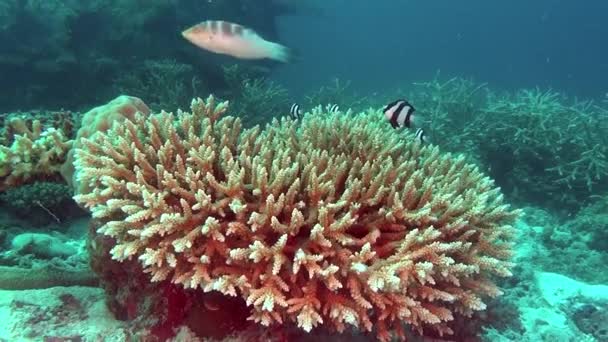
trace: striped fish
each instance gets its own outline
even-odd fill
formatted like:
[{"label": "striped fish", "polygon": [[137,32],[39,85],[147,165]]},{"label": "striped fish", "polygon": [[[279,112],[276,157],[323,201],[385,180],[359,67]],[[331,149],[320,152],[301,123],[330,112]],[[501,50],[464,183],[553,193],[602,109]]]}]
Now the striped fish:
[{"label": "striped fish", "polygon": [[264,39],[252,30],[241,25],[225,21],[215,20],[208,20],[195,25],[183,31],[182,36],[196,46],[215,53],[228,55],[242,59],[264,59],[266,58],[282,62],[288,62],[290,57],[289,49],[282,45]]},{"label": "striped fish", "polygon": [[294,120],[298,120],[302,118],[302,111],[297,103],[293,103],[290,109],[290,117]]},{"label": "striped fish", "polygon": [[415,139],[422,144],[427,143],[427,139],[424,131],[422,128],[418,128],[415,133]]},{"label": "striped fish", "polygon": [[390,103],[384,108],[383,112],[391,124],[393,128],[411,127],[414,120],[414,115],[415,109],[407,100],[401,99]]},{"label": "striped fish", "polygon": [[326,106],[326,109],[331,113],[337,113],[339,110],[339,106],[336,104],[330,104]]}]

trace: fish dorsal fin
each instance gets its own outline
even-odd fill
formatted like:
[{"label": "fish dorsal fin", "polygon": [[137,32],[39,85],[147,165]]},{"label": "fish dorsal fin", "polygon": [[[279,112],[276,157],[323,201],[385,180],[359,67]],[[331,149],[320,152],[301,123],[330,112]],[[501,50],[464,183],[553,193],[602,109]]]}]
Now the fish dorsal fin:
[{"label": "fish dorsal fin", "polygon": [[242,31],[240,35],[244,37],[251,36],[259,36],[256,31],[253,30],[253,29],[241,26],[242,27]]},{"label": "fish dorsal fin", "polygon": [[198,24],[199,28],[214,34],[221,34],[227,36],[247,37],[248,36],[258,36],[258,34],[252,29],[246,27],[242,25],[236,23],[220,20],[206,20]]},{"label": "fish dorsal fin", "polygon": [[220,28],[220,32],[225,35],[230,36],[247,37],[245,36],[258,35],[253,30],[242,25],[235,23],[224,21],[218,21],[218,27]]}]

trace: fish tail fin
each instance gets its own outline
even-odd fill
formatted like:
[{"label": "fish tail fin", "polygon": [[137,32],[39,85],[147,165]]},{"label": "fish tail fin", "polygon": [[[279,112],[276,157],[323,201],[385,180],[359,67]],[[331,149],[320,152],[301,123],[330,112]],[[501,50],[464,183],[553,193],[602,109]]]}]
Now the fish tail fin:
[{"label": "fish tail fin", "polygon": [[285,63],[288,63],[293,60],[293,55],[292,51],[288,48],[280,44],[274,43],[272,47],[272,50],[271,59]]}]

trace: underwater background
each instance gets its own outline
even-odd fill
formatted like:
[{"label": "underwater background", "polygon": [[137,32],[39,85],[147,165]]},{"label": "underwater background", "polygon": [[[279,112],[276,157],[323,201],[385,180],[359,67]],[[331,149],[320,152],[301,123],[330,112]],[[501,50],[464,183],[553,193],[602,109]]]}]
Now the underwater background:
[{"label": "underwater background", "polygon": [[[0,0],[0,341],[393,341],[608,341],[608,57],[605,1],[446,1],[194,0]],[[240,59],[185,40],[184,31],[207,19],[237,23],[266,39],[286,46],[292,56],[285,64],[270,58]]]}]

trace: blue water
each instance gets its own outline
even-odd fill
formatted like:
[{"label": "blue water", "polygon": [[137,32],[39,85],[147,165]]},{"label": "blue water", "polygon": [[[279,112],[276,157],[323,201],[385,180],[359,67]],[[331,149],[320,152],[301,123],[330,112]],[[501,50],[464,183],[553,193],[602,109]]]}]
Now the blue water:
[{"label": "blue water", "polygon": [[431,78],[439,68],[446,74],[464,75],[508,89],[539,86],[559,89],[574,95],[593,97],[603,96],[607,90],[605,81],[608,70],[607,26],[608,1],[592,0],[583,2],[551,0],[527,1],[494,1],[472,0],[465,3],[435,0],[417,1],[379,0],[370,5],[368,1],[324,1],[325,17],[314,17],[299,15],[279,19],[280,39],[301,51],[302,59],[299,64],[284,67],[280,71],[280,78],[289,82],[290,88],[302,92],[313,88],[333,77],[352,80],[355,87],[370,91],[398,86],[412,81]]}]

